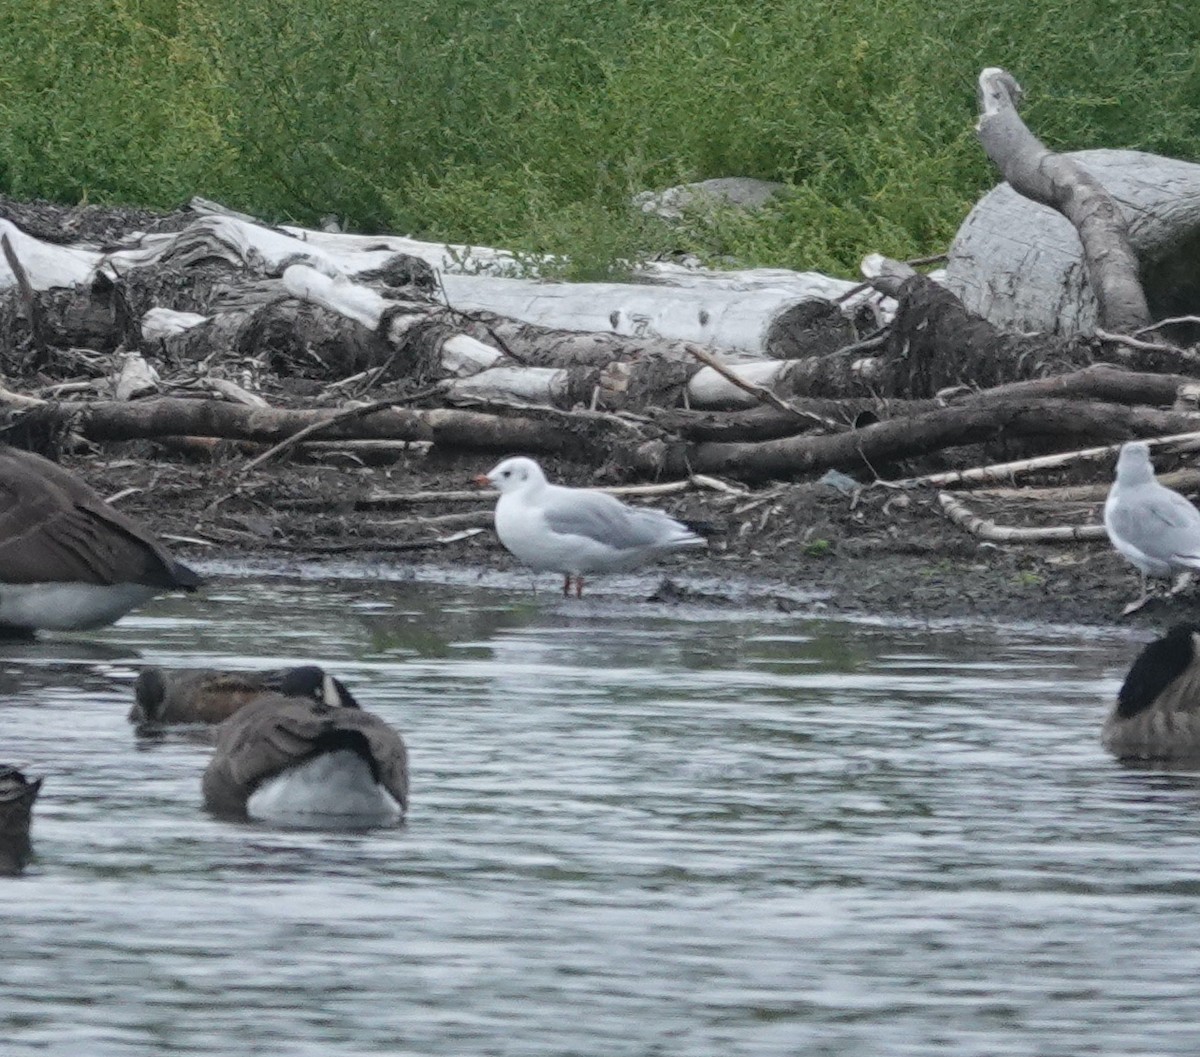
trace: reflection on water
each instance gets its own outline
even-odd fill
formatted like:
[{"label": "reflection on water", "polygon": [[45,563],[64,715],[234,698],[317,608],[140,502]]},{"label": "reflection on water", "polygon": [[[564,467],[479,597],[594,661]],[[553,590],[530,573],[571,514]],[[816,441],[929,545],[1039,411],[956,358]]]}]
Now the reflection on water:
[{"label": "reflection on water", "polygon": [[[1031,630],[922,630],[741,612],[674,610],[601,597],[581,602],[455,583],[225,582],[197,601],[166,598],[95,637],[0,647],[1,755],[47,776],[33,826],[35,859],[22,878],[1,879],[0,1033],[5,1056],[260,1053],[296,1055],[844,1055],[1192,1053],[1199,1012],[1200,786],[1194,776],[1122,770],[1101,753],[1098,724],[1137,645],[1120,637]],[[405,827],[366,834],[280,832],[215,820],[200,810],[199,777],[210,749],[202,737],[137,740],[124,720],[139,664],[261,668],[302,660],[324,663],[408,738],[413,765],[413,806]]]}]

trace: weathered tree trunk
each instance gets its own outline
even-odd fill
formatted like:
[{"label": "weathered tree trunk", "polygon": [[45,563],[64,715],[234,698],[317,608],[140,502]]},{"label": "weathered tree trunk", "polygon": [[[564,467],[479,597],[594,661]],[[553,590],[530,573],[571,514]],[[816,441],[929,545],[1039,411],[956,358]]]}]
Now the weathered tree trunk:
[{"label": "weathered tree trunk", "polygon": [[1016,191],[1063,214],[1078,231],[1084,264],[1104,328],[1126,333],[1150,322],[1150,313],[1138,276],[1138,258],[1130,243],[1126,222],[1118,206],[1099,181],[1072,158],[1050,152],[1030,131],[1016,113],[1022,90],[1013,77],[1004,70],[988,67],[979,76],[980,117],[977,128],[984,150]]},{"label": "weathered tree trunk", "polygon": [[[21,407],[9,417],[8,429],[16,425],[27,432],[71,427],[87,439],[100,442],[187,436],[279,443],[305,427],[339,417],[337,409],[306,410],[262,409],[222,401],[161,398],[128,402],[106,401],[71,403],[48,402],[38,407]],[[321,439],[342,438],[422,441],[466,450],[504,452],[518,450],[589,457],[613,447],[645,441],[647,431],[609,416],[552,417],[544,414],[502,416],[455,409],[410,410],[386,408],[352,421],[337,421],[319,434]]]},{"label": "weathered tree trunk", "polygon": [[[985,102],[979,131],[986,150],[1009,180],[983,196],[965,219],[950,247],[944,282],[970,309],[1004,330],[1062,336],[1092,335],[1098,327],[1127,330],[1149,320],[1192,314],[1200,302],[1200,275],[1193,264],[1200,253],[1200,165],[1132,150],[1087,150],[1058,155],[1046,151],[1019,121],[1001,71],[984,71],[980,81],[994,87],[995,99]],[[1112,310],[1129,314],[1106,323],[1093,285],[1099,281],[1101,292],[1117,286]],[[1086,220],[1087,250],[1075,225],[1053,200],[1070,198],[1071,212]],[[1128,240],[1111,262],[1104,256],[1104,246],[1123,226]],[[1194,341],[1200,332],[1194,325],[1171,332],[1177,341]],[[1139,285],[1146,307],[1119,291]],[[1106,199],[1109,204],[1096,211],[1092,207]]]},{"label": "weathered tree trunk", "polygon": [[697,473],[728,474],[743,480],[789,479],[833,468],[873,473],[890,463],[956,447],[987,442],[1036,440],[1049,449],[1065,445],[1113,443],[1139,437],[1185,432],[1200,427],[1200,414],[1172,412],[1108,404],[1068,401],[1038,400],[985,403],[951,407],[874,424],[862,429],[829,436],[801,436],[754,444],[703,443],[672,451],[664,472],[679,473],[685,464]]}]

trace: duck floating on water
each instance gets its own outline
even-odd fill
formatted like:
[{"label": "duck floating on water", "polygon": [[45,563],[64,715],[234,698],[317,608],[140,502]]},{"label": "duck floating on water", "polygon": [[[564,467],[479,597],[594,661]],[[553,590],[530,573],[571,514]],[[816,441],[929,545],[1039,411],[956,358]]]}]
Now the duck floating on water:
[{"label": "duck floating on water", "polygon": [[304,665],[291,668],[259,672],[147,667],[140,672],[134,685],[135,701],[128,715],[130,722],[147,727],[175,724],[217,724],[228,718],[245,705],[265,693],[275,693],[288,697],[305,698],[332,706],[358,707],[358,703],[344,684],[317,665]]}]

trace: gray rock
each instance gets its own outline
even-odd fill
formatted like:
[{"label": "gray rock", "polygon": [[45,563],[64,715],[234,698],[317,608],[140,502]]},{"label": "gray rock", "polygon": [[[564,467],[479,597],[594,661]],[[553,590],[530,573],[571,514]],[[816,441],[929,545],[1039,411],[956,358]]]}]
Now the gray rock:
[{"label": "gray rock", "polygon": [[730,177],[713,179],[671,187],[663,190],[641,192],[633,197],[633,204],[643,212],[653,214],[668,220],[681,220],[684,210],[703,206],[706,200],[713,204],[748,209],[761,207],[785,189],[786,184],[744,177]]}]

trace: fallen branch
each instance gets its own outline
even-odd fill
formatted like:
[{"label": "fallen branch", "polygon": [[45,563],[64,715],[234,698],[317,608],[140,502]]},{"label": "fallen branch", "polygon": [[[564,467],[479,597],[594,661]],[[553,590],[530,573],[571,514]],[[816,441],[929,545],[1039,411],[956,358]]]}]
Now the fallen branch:
[{"label": "fallen branch", "polygon": [[[1020,473],[1059,468],[1080,462],[1111,458],[1119,452],[1120,443],[957,471],[950,471],[885,483],[892,487],[906,487],[927,486],[942,487],[949,485],[997,481],[1008,481]],[[1200,432],[1188,432],[1145,439],[1152,447],[1157,447],[1168,453],[1175,453],[1200,450]]]},{"label": "fallen branch", "polygon": [[646,432],[625,421],[619,434],[602,416],[571,416],[561,412],[555,420],[516,415],[500,416],[455,409],[407,410],[389,406],[368,415],[330,423],[344,413],[331,409],[252,408],[223,401],[165,398],[156,398],[125,403],[110,401],[71,403],[46,402],[24,410],[23,422],[39,415],[49,426],[73,426],[89,441],[118,441],[182,435],[278,443],[315,424],[340,439],[371,439],[419,441],[474,451],[552,453],[599,458],[614,446],[646,439]]},{"label": "fallen branch", "polygon": [[337,425],[365,418],[380,411],[395,407],[400,401],[394,400],[378,401],[346,409],[337,413],[323,421],[314,422],[300,429],[242,466],[240,472],[246,473],[264,463],[290,449],[303,440],[317,433],[325,431]]},{"label": "fallen branch", "polygon": [[[1105,483],[1056,486],[1050,487],[1020,487],[985,489],[974,489],[972,494],[981,498],[1003,500],[1012,500],[1086,505],[1100,503],[1106,499],[1112,483]],[[1182,469],[1172,472],[1157,474],[1157,480],[1166,486],[1185,493],[1200,491],[1200,470]]]},{"label": "fallen branch", "polygon": [[844,428],[842,424],[807,410],[795,406],[782,399],[769,389],[745,380],[714,356],[703,349],[689,343],[685,347],[692,356],[718,373],[732,384],[750,394],[763,403],[771,406],[787,414],[804,420],[831,431],[837,431]]},{"label": "fallen branch", "polygon": [[[1034,440],[1059,446],[1074,439],[1104,440],[1110,443],[1141,437],[1182,434],[1200,424],[1200,415],[1092,402],[1041,400],[958,405],[829,436],[799,436],[756,444],[701,443],[685,450],[687,462],[694,471],[732,475],[740,479],[791,478],[832,468],[875,471],[874,466],[954,447],[1003,440]],[[654,452],[645,452],[644,463],[653,459]],[[1112,452],[1112,447],[1097,450]]]},{"label": "fallen branch", "polygon": [[1065,215],[1077,230],[1082,247],[1084,264],[1099,307],[1101,324],[1110,331],[1129,332],[1152,322],[1139,274],[1139,261],[1130,243],[1127,224],[1116,202],[1093,175],[1066,156],[1049,151],[1032,133],[1016,113],[1023,92],[1014,77],[1002,68],[985,68],[978,80],[980,112],[977,131],[982,147],[1014,190]]},{"label": "fallen branch", "polygon": [[[378,493],[349,500],[357,510],[384,509],[429,504],[494,504],[500,493],[491,488],[467,490],[433,491],[402,493]],[[698,488],[738,496],[749,495],[751,490],[699,474],[695,474],[686,479],[652,484],[598,487],[591,490],[622,498],[655,497],[682,493]],[[328,506],[328,501],[321,499],[281,500],[273,504],[279,509],[323,509]]]},{"label": "fallen branch", "polygon": [[943,510],[954,523],[985,540],[1001,542],[1048,542],[1099,539],[1107,538],[1104,525],[1033,527],[999,526],[992,521],[973,514],[960,500],[946,492],[939,492],[938,499]]},{"label": "fallen branch", "polygon": [[26,270],[22,265],[7,233],[0,234],[0,249],[7,264],[12,273],[26,312],[31,340],[36,354],[35,365],[39,367],[44,364],[48,351],[36,298]]},{"label": "fallen branch", "polygon": [[[1149,342],[1133,336],[1111,332],[1098,327],[1094,331],[1095,336],[1102,340],[1144,351],[1161,352],[1174,356],[1185,362],[1200,363],[1200,354],[1190,349],[1182,349],[1175,345],[1161,342]],[[1140,328],[1140,332],[1147,331],[1151,328]]]}]

